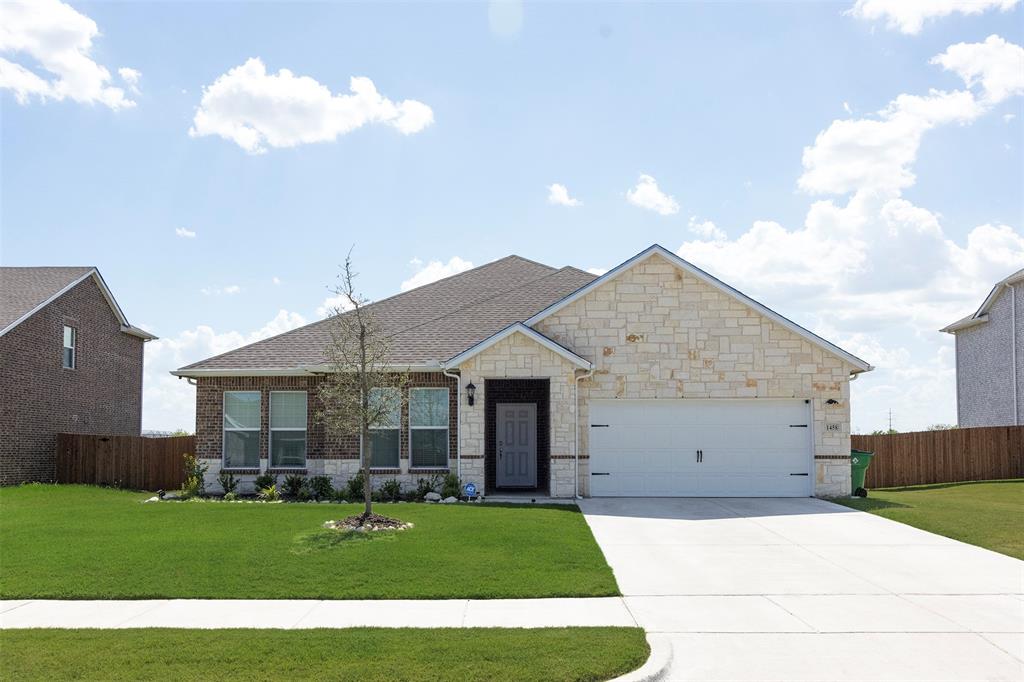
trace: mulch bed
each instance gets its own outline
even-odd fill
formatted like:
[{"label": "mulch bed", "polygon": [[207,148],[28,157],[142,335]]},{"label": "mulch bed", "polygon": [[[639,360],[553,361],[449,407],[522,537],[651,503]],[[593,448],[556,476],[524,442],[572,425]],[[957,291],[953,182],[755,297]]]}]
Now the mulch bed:
[{"label": "mulch bed", "polygon": [[378,514],[373,513],[369,514],[361,514],[350,516],[340,520],[326,521],[323,527],[343,530],[364,531],[405,530],[413,527],[413,524],[405,522]]}]

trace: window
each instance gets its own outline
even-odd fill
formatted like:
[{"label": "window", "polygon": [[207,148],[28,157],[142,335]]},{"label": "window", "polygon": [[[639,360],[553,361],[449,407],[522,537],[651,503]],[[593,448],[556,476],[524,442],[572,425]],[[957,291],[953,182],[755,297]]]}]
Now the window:
[{"label": "window", "polygon": [[305,468],[306,462],[307,394],[303,391],[280,391],[270,393],[270,466],[274,468]]},{"label": "window", "polygon": [[401,405],[400,392],[398,388],[376,388],[370,390],[370,401],[372,405],[382,407],[390,412],[387,422],[370,429],[371,456],[370,466],[374,468],[399,468],[400,438],[400,421]]},{"label": "window", "polygon": [[449,424],[449,392],[447,388],[410,388],[410,405],[409,410],[410,430],[411,468],[448,468]]},{"label": "window", "polygon": [[76,361],[75,353],[76,341],[76,332],[75,328],[65,325],[63,328],[63,367],[67,369],[74,369]]},{"label": "window", "polygon": [[223,430],[223,459],[225,468],[258,468],[260,456],[260,393],[256,391],[230,391],[224,393]]}]

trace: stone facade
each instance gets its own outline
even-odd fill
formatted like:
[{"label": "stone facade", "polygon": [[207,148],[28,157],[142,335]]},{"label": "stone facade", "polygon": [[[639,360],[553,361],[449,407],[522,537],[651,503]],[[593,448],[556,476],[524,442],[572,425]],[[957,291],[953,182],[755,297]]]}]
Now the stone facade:
[{"label": "stone facade", "polygon": [[[53,481],[55,476],[56,434],[61,432],[115,435],[140,435],[144,340],[122,332],[120,323],[96,282],[90,276],[0,337],[0,447],[0,486],[28,481]],[[66,324],[76,330],[76,367],[66,370],[62,364],[63,328]]]},{"label": "stone facade", "polygon": [[[259,391],[261,395],[260,466],[250,469],[232,469],[240,483],[240,492],[252,492],[256,476],[267,471],[282,476],[295,473],[307,476],[330,475],[334,487],[340,487],[360,470],[360,438],[340,438],[328,434],[316,416],[321,407],[318,391],[321,377],[310,376],[208,377],[197,379],[196,455],[208,465],[206,480],[207,491],[220,492],[218,475],[222,469],[223,417],[223,395],[225,391]],[[307,392],[307,449],[305,469],[273,469],[268,466],[270,392],[303,390]],[[419,479],[457,470],[457,386],[454,379],[437,372],[412,373],[409,377],[409,388],[426,387],[444,387],[449,389],[449,466],[441,468],[410,468],[410,457],[408,409],[403,407],[399,435],[399,467],[394,469],[374,469],[374,486],[390,478],[399,479],[404,489],[415,488]]]},{"label": "stone facade", "polygon": [[[611,279],[578,300],[538,322],[537,330],[595,364],[594,376],[580,382],[580,424],[587,424],[587,404],[589,399],[688,398],[802,398],[812,401],[816,486],[817,495],[842,495],[850,493],[849,466],[850,429],[849,384],[850,365],[730,296],[693,277],[656,254]],[[586,468],[587,428],[580,428],[581,480],[585,495],[589,472]]]}]

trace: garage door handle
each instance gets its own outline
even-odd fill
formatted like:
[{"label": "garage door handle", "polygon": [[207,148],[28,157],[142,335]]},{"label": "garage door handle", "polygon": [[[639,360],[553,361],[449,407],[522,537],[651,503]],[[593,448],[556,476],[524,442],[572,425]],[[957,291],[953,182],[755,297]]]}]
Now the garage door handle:
[{"label": "garage door handle", "polygon": [[790,476],[807,476],[810,474],[806,473],[790,473]]},{"label": "garage door handle", "polygon": [[610,472],[591,472],[592,477],[593,476],[606,476],[610,475]]}]

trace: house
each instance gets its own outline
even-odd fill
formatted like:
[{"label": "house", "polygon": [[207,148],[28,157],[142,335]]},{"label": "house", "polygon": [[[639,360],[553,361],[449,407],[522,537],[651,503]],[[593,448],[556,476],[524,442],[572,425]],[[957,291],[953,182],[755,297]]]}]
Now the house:
[{"label": "house", "polygon": [[[553,496],[784,496],[850,494],[850,379],[873,367],[750,298],[656,244],[599,277],[572,267],[553,268],[514,255],[372,304],[378,323],[391,336],[394,365],[411,374],[408,402],[395,427],[374,432],[374,471],[410,486],[429,474],[453,472],[488,494],[520,489]],[[209,489],[217,490],[216,473],[224,468],[236,472],[247,486],[260,471],[330,475],[338,485],[360,469],[360,442],[332,438],[314,418],[331,322],[323,320],[174,371],[197,384],[197,455],[209,464]]]},{"label": "house", "polygon": [[0,404],[0,486],[30,481],[52,481],[55,477],[56,434],[62,432],[139,435],[141,426],[141,401],[144,342],[157,338],[129,323],[96,267],[0,267]]},{"label": "house", "polygon": [[1024,424],[1024,268],[1012,274],[996,284],[976,312],[940,330],[954,335],[956,353],[957,414],[959,427],[999,426]]}]

